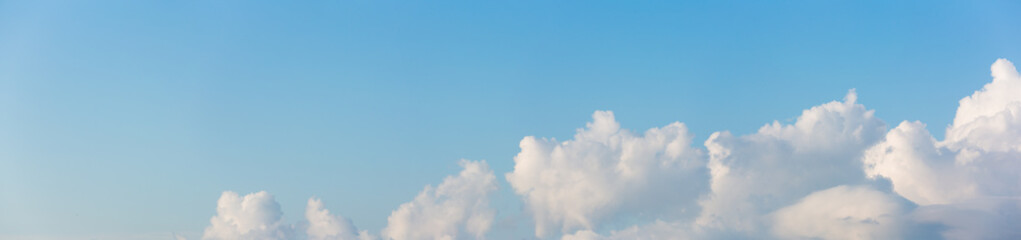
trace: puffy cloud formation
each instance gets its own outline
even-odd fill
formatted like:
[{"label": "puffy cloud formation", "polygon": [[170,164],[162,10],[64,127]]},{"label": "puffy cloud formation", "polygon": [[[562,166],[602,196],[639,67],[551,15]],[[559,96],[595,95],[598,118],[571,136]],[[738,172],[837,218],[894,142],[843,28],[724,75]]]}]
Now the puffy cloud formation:
[{"label": "puffy cloud formation", "polygon": [[[891,195],[873,189],[862,168],[861,158],[865,149],[881,140],[886,130],[885,124],[872,111],[857,103],[857,94],[851,89],[843,101],[834,101],[805,110],[793,124],[786,125],[775,122],[765,125],[752,135],[735,136],[727,132],[716,132],[704,143],[708,154],[692,154],[690,162],[698,162],[700,158],[708,158],[704,168],[708,170],[708,192],[696,193],[688,192],[688,198],[702,198],[697,202],[702,209],[697,216],[666,221],[658,220],[624,229],[602,236],[590,228],[564,235],[562,239],[685,239],[762,238],[772,236],[779,238],[864,239],[899,238],[905,212],[903,204]],[[614,177],[611,172],[594,172],[594,179]],[[686,181],[673,181],[675,189]],[[523,140],[521,157],[526,153]],[[651,192],[663,189],[644,189]],[[588,195],[579,194],[582,200]]]},{"label": "puffy cloud formation", "polygon": [[234,192],[227,191],[222,194],[217,204],[217,215],[210,220],[211,225],[205,230],[202,238],[209,240],[228,240],[243,239],[262,240],[293,239],[293,226],[282,223],[282,213],[279,205],[270,194],[264,191],[241,196]]},{"label": "puffy cloud formation", "polygon": [[[597,112],[585,129],[580,129],[573,140],[562,143],[528,137],[522,141],[514,172],[508,175],[508,180],[531,208],[537,223],[538,236],[543,236],[543,225],[562,224],[563,239],[651,239],[760,237],[771,233],[791,237],[827,237],[881,230],[887,231],[864,236],[894,236],[902,213],[900,203],[884,194],[863,186],[847,187],[867,183],[860,159],[864,150],[881,139],[886,130],[885,124],[857,101],[857,94],[852,89],[842,101],[835,101],[805,110],[792,125],[775,122],[763,126],[757,133],[736,137],[727,132],[715,132],[705,143],[708,155],[690,146],[691,137],[681,123],[647,131],[644,137],[637,137],[620,128],[609,112]],[[611,232],[606,238],[597,234],[594,222],[602,217],[634,214],[635,208],[620,207],[639,202],[653,209],[662,209],[670,204],[649,204],[641,199],[660,198],[668,195],[672,205],[701,198],[697,203],[702,209],[690,217],[654,215],[657,219],[651,223]],[[852,214],[838,206],[818,204],[830,198],[853,198],[886,208]],[[788,225],[800,222],[813,222],[819,228],[812,232],[787,231]],[[814,214],[806,213],[809,207],[831,207]],[[628,174],[630,169],[642,169],[643,174]]]},{"label": "puffy cloud formation", "polygon": [[941,153],[937,142],[925,129],[925,125],[919,122],[903,122],[888,133],[884,141],[869,149],[864,160],[866,165],[865,170],[871,178],[881,177],[890,179],[896,192],[900,195],[920,205],[947,204],[975,197],[977,194],[978,186],[974,179],[968,176],[966,170],[958,170],[954,160],[955,155]]},{"label": "puffy cloud formation", "polygon": [[843,185],[812,193],[797,203],[776,211],[773,215],[774,222],[773,231],[777,236],[786,239],[895,239],[900,237],[899,231],[903,228],[903,208],[899,202],[890,195],[867,187],[859,186],[851,187]]},{"label": "puffy cloud formation", "polygon": [[382,231],[382,235],[388,239],[400,240],[411,239],[458,239],[463,236],[462,232],[467,233],[476,239],[483,238],[484,234],[489,231],[495,215],[495,211],[489,207],[488,196],[497,189],[495,176],[484,161],[473,161],[461,160],[460,165],[464,168],[457,176],[449,176],[439,185],[435,188],[428,186],[412,201],[401,205],[388,219],[388,226]]},{"label": "puffy cloud formation", "polygon": [[[463,160],[459,163],[464,169],[457,175],[448,177],[436,188],[428,186],[412,201],[401,205],[389,218],[389,223],[382,233],[386,239],[402,240],[407,239],[442,239],[483,238],[491,226],[496,212],[489,207],[488,196],[497,189],[495,176],[484,161],[471,161]],[[228,191],[222,194],[217,206],[217,215],[210,220],[211,224],[205,231],[202,239],[213,240],[286,240],[297,239],[320,240],[370,240],[378,238],[364,230],[358,231],[350,220],[330,213],[319,198],[308,199],[305,215],[307,222],[295,225],[283,223],[280,206],[269,193],[264,191],[241,196],[236,193]],[[294,230],[304,228],[304,235],[296,234]],[[470,236],[462,235],[467,232]]]},{"label": "puffy cloud formation", "polygon": [[965,156],[957,160],[967,162],[971,156],[980,151],[987,152],[1016,152],[1021,151],[1021,111],[1021,79],[1015,66],[1010,62],[1004,59],[999,59],[991,67],[993,81],[972,95],[961,100],[953,124],[946,130],[946,144],[949,149],[965,151]]},{"label": "puffy cloud formation", "polygon": [[[554,139],[541,139],[526,136],[520,143],[521,152],[514,158],[515,164],[513,172],[506,174],[506,178],[517,194],[521,195],[535,222],[537,237],[546,236],[556,230],[564,232],[580,229],[593,229],[603,220],[610,217],[636,217],[642,215],[654,216],[672,208],[679,212],[686,202],[694,203],[699,190],[704,189],[705,181],[704,165],[701,152],[691,147],[692,136],[684,124],[676,122],[661,128],[648,129],[643,135],[637,135],[621,128],[610,111],[598,111],[593,114],[593,120],[583,129],[579,129],[572,140],[559,142]],[[620,216],[626,212],[631,216]]]},{"label": "puffy cloud formation", "polygon": [[330,214],[329,210],[325,209],[320,199],[314,198],[309,198],[306,209],[306,219],[308,222],[306,233],[309,240],[343,240],[366,239],[374,238],[365,231],[356,233],[356,228],[348,219]]},{"label": "puffy cloud formation", "polygon": [[[216,240],[250,239],[259,240],[274,240],[305,239],[294,232],[296,226],[283,223],[280,206],[269,193],[263,191],[242,196],[234,192],[228,191],[222,194],[217,206],[217,215],[211,219],[211,224],[204,232],[203,239]],[[305,231],[309,240],[331,240],[372,239],[371,235],[364,231],[359,234],[355,234],[356,230],[350,221],[342,217],[332,215],[323,205],[319,199],[311,198],[308,202],[306,213],[307,227]]]},{"label": "puffy cloud formation", "polygon": [[1021,238],[1021,233],[1014,227],[988,227],[1004,223],[1010,223],[1017,227],[1021,214],[1018,210],[1021,205],[1021,78],[1013,64],[1001,58],[991,66],[993,81],[972,95],[962,99],[953,123],[947,128],[945,141],[936,141],[920,122],[903,122],[887,134],[884,141],[869,149],[864,159],[865,171],[869,177],[889,179],[896,193],[921,206],[915,213],[917,220],[941,223],[950,228],[943,233],[945,238],[961,239]]},{"label": "puffy cloud formation", "polygon": [[736,137],[727,132],[716,132],[704,143],[710,155],[708,165],[711,175],[711,191],[701,203],[703,210],[696,222],[700,227],[754,233],[764,229],[771,220],[765,216],[771,212],[794,203],[810,193],[840,185],[862,183],[865,179],[861,169],[860,157],[863,150],[880,139],[885,131],[885,124],[862,105],[856,103],[856,94],[853,90],[848,93],[843,102],[831,102],[805,110],[793,125],[782,125],[777,122],[763,126],[757,133]]},{"label": "puffy cloud formation", "polygon": [[[948,125],[944,141],[936,140],[921,122],[904,121],[891,130],[867,108],[859,103],[853,89],[843,99],[806,109],[791,125],[774,122],[749,135],[735,136],[726,131],[713,133],[704,143],[704,149],[691,146],[693,137],[683,123],[674,123],[638,134],[622,129],[610,111],[596,111],[593,120],[567,141],[526,137],[520,143],[521,150],[514,158],[514,170],[505,177],[532,217],[539,237],[559,236],[566,240],[607,239],[858,239],[1021,239],[1021,178],[1021,77],[1011,62],[1000,59],[992,67],[993,81],[961,101],[952,125]],[[387,239],[460,239],[485,237],[494,220],[495,211],[489,207],[489,196],[497,189],[495,176],[485,162],[461,161],[462,172],[448,177],[437,187],[427,186],[413,201],[403,204],[390,215],[388,225],[380,234]],[[317,198],[310,199],[306,211],[307,226],[297,227],[281,223],[282,215],[278,204],[265,191],[242,196],[226,191],[218,202],[217,212],[202,238],[208,239],[374,239],[366,231],[358,232],[349,220],[331,214]],[[301,227],[304,236],[293,233]]]},{"label": "puffy cloud formation", "polygon": [[948,127],[945,141],[936,141],[920,122],[904,122],[887,132],[883,123],[856,101],[855,92],[850,92],[843,102],[832,102],[806,110],[793,125],[770,124],[751,135],[735,137],[726,132],[715,133],[705,142],[711,179],[710,191],[701,199],[702,213],[692,221],[657,221],[628,228],[602,236],[592,229],[563,235],[563,239],[709,239],[732,238],[827,239],[889,239],[912,238],[931,239],[940,235],[948,239],[1021,239],[1021,197],[1021,78],[1012,63],[1001,59],[992,65],[993,82],[962,100],[953,124]]}]

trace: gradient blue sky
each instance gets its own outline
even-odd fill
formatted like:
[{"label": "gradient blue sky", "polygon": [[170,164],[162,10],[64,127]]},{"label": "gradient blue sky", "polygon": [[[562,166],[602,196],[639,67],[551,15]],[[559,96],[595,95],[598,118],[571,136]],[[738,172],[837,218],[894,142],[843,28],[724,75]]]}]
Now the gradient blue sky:
[{"label": "gradient blue sky", "polygon": [[857,88],[859,100],[892,126],[903,120],[922,120],[939,139],[952,119],[958,101],[989,82],[989,65],[999,57],[1021,62],[1021,4],[1007,1],[904,1],[684,2],[529,1],[491,2],[467,1],[323,1],[284,4],[267,1],[0,1],[0,235],[91,235],[171,232],[198,233],[207,225],[221,191],[251,192],[265,190],[276,195],[289,221],[300,219],[308,197],[321,196],[329,209],[353,220],[359,228],[377,231],[386,225],[386,215],[423,188],[459,171],[458,159],[487,160],[501,185],[492,205],[499,211],[496,234],[502,219],[519,217],[521,204],[504,179],[523,136],[568,138],[598,110],[613,110],[624,128],[641,130],[681,120],[691,128],[697,146],[713,131],[749,133],[774,120],[789,121],[807,107],[842,98],[849,88]]}]

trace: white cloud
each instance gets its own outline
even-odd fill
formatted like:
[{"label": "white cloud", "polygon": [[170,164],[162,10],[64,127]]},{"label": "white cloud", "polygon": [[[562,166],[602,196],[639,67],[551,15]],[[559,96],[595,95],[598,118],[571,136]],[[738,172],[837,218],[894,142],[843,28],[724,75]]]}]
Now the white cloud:
[{"label": "white cloud", "polygon": [[520,143],[521,152],[514,158],[515,164],[513,172],[506,174],[506,178],[517,194],[521,195],[535,221],[536,235],[542,237],[554,234],[556,230],[567,233],[580,229],[593,229],[605,218],[622,218],[649,217],[671,211],[684,211],[683,206],[692,204],[706,183],[701,151],[690,147],[692,137],[684,124],[675,122],[664,127],[649,129],[641,136],[622,129],[611,111],[598,111],[593,114],[593,120],[583,129],[578,129],[574,139],[559,143],[554,139],[538,139],[534,137],[525,137]]},{"label": "white cloud", "polygon": [[764,216],[773,211],[792,204],[810,193],[840,185],[862,183],[865,179],[861,169],[860,157],[863,149],[876,142],[885,131],[885,124],[862,105],[856,103],[857,95],[853,90],[848,93],[843,102],[831,102],[805,110],[793,125],[782,125],[777,122],[764,126],[755,134],[736,137],[727,132],[716,132],[705,142],[710,158],[708,165],[711,175],[711,191],[701,203],[703,210],[696,222],[700,229],[744,232],[753,236],[765,229],[771,221]]},{"label": "white cloud", "polygon": [[977,193],[977,183],[973,182],[963,171],[955,170],[954,156],[941,151],[937,146],[937,142],[925,129],[925,125],[919,122],[909,122],[905,121],[889,132],[884,140],[867,151],[864,160],[866,173],[872,178],[881,177],[890,179],[893,185],[893,189],[900,195],[920,205],[946,204],[975,197]]},{"label": "white cloud", "polygon": [[314,198],[309,198],[306,209],[306,219],[308,223],[306,233],[309,240],[341,240],[370,239],[374,238],[366,231],[358,232],[354,225],[348,219],[330,214],[329,210],[325,209],[320,199]]},{"label": "white cloud", "polygon": [[[842,101],[834,101],[804,110],[793,124],[770,123],[749,135],[735,136],[726,131],[713,133],[704,143],[706,149],[691,147],[692,137],[683,123],[674,123],[638,134],[622,129],[610,111],[596,111],[593,120],[567,141],[526,137],[521,140],[513,171],[506,174],[507,181],[524,202],[525,209],[533,217],[537,237],[561,236],[567,240],[604,239],[718,239],[722,238],[857,239],[933,238],[933,233],[949,239],[1019,239],[1021,232],[1015,226],[1021,225],[1021,78],[1012,63],[1001,59],[992,65],[993,81],[962,101],[952,124],[947,128],[945,140],[937,141],[921,122],[903,122],[890,131],[871,111],[856,102],[857,95],[852,89]],[[495,176],[485,162],[462,161],[462,172],[448,177],[436,187],[428,186],[412,200],[393,211],[380,235],[387,239],[449,239],[484,238],[494,221],[495,211],[489,207],[489,196],[497,189]],[[359,232],[350,221],[327,211],[319,199],[310,199],[305,213],[308,224],[300,227],[306,235],[294,235],[296,227],[283,223],[279,206],[268,193],[260,192],[243,196],[225,191],[203,239],[214,239],[375,239],[366,231]]]},{"label": "white cloud", "polygon": [[222,194],[217,204],[217,215],[210,220],[211,225],[205,230],[202,238],[209,240],[230,240],[241,239],[264,240],[293,239],[293,227],[282,222],[282,213],[279,205],[270,194],[264,191],[241,196],[234,192],[227,191]]},{"label": "white cloud", "polygon": [[[727,132],[714,133],[705,143],[709,158],[707,165],[711,175],[711,191],[701,200],[702,212],[690,225],[683,220],[668,222],[661,221],[611,232],[606,238],[589,229],[563,236],[567,239],[705,238],[763,238],[767,232],[778,238],[865,239],[886,239],[908,237],[931,238],[933,232],[949,239],[1021,239],[1021,231],[1014,227],[1021,223],[1021,86],[1021,78],[1012,63],[1001,59],[991,66],[993,81],[960,102],[953,124],[948,127],[946,139],[938,142],[926,129],[923,123],[906,121],[887,132],[883,123],[856,101],[857,97],[853,91],[841,102],[832,102],[806,110],[793,125],[770,124],[751,135],[736,137]],[[888,193],[868,185],[883,186],[879,179],[888,179],[892,190]]]},{"label": "white cloud", "polygon": [[476,239],[484,237],[485,233],[489,231],[495,215],[495,211],[489,207],[489,195],[497,189],[495,176],[484,161],[471,161],[463,160],[459,163],[464,168],[457,176],[449,176],[439,185],[435,188],[428,186],[412,201],[401,205],[388,219],[388,226],[382,231],[382,235],[388,239],[402,240],[409,239],[457,239],[467,233]]},{"label": "white cloud", "polygon": [[1013,64],[1005,59],[999,59],[991,66],[993,81],[972,95],[960,100],[960,104],[952,125],[947,130],[946,145],[952,150],[1002,152],[1011,151],[1016,152],[1021,150],[1021,106],[1021,78]]},{"label": "white cloud", "polygon": [[[727,132],[715,132],[705,143],[709,159],[707,165],[710,175],[710,192],[706,193],[699,202],[702,211],[691,219],[680,218],[670,221],[657,220],[651,223],[614,231],[604,237],[589,229],[564,235],[564,239],[709,239],[732,238],[811,238],[836,239],[897,238],[904,223],[904,207],[895,197],[863,185],[872,184],[865,176],[860,159],[865,149],[880,140],[886,130],[885,124],[872,111],[857,103],[857,94],[852,89],[842,101],[835,101],[805,110],[793,124],[786,125],[776,122],[763,126],[757,133],[736,137]],[[812,229],[797,229],[798,224]]]},{"label": "white cloud", "polygon": [[887,194],[867,187],[843,185],[812,193],[797,203],[776,211],[772,216],[774,221],[773,232],[778,236],[785,239],[896,239],[900,237],[900,232],[904,225],[902,217],[904,211],[899,201]]},{"label": "white cloud", "polygon": [[961,100],[954,122],[948,127],[945,141],[936,141],[920,122],[904,122],[887,134],[885,140],[868,150],[864,161],[868,175],[873,178],[887,178],[892,183],[894,192],[921,206],[913,215],[920,221],[937,222],[950,228],[944,232],[944,237],[955,239],[1001,238],[1021,238],[1021,234],[1012,227],[982,227],[1005,222],[1017,223],[1021,204],[1021,128],[1021,78],[1013,64],[1001,58],[991,68],[994,79],[981,90]]},{"label": "white cloud", "polygon": [[[382,232],[387,239],[457,239],[465,233],[476,239],[483,238],[491,226],[496,212],[489,207],[488,196],[497,189],[495,176],[484,161],[471,161],[463,160],[459,163],[464,169],[457,175],[448,177],[436,188],[428,186],[412,201],[401,205],[389,218],[389,224]],[[225,191],[217,203],[217,215],[210,220],[211,224],[205,231],[202,239],[213,240],[236,240],[240,239],[265,240],[284,240],[297,239],[320,240],[370,240],[378,238],[365,230],[359,231],[348,219],[332,214],[324,206],[320,199],[312,198],[308,200],[305,215],[307,221],[297,226],[283,223],[280,206],[269,193],[263,191],[242,196],[230,191]],[[305,235],[294,234],[295,229],[304,229]]]}]

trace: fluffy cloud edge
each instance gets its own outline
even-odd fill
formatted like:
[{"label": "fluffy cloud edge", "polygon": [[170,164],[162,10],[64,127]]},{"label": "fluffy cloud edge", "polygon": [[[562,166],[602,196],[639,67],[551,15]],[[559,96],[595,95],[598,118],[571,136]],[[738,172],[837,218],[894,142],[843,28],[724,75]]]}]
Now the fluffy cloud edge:
[{"label": "fluffy cloud edge", "polygon": [[[703,152],[691,146],[693,136],[683,123],[675,122],[659,128],[651,128],[640,134],[622,129],[611,111],[596,111],[584,128],[578,129],[573,139],[561,142],[552,139],[524,137],[519,144],[521,151],[514,157],[515,165],[513,171],[505,175],[507,181],[521,198],[535,222],[536,236],[543,237],[550,235],[558,229],[563,232],[596,228],[608,218],[621,217],[649,217],[667,211],[683,211],[694,204],[697,194],[705,188]],[[674,185],[677,182],[685,182],[683,186]]]},{"label": "fluffy cloud edge", "polygon": [[495,214],[495,210],[489,207],[489,195],[497,190],[496,179],[493,172],[485,161],[475,161],[461,160],[460,165],[464,168],[459,174],[446,177],[443,182],[436,187],[428,186],[416,196],[413,201],[401,205],[388,217],[388,226],[381,231],[384,238],[397,240],[410,239],[456,239],[465,232],[476,238],[482,238],[490,230]]},{"label": "fluffy cloud edge", "polygon": [[[513,171],[504,175],[533,217],[537,236],[546,237],[558,227],[564,239],[714,238],[738,231],[738,237],[765,234],[780,238],[867,239],[918,236],[907,233],[920,224],[938,224],[944,228],[925,228],[950,239],[1021,237],[1021,231],[1004,230],[1021,220],[1021,161],[1021,78],[1013,64],[1001,58],[991,66],[993,81],[962,100],[944,141],[935,140],[924,123],[904,121],[889,131],[873,112],[857,102],[857,93],[852,89],[842,102],[836,101],[806,109],[793,125],[768,124],[749,136],[734,136],[727,132],[716,132],[704,142],[705,150],[691,146],[693,138],[683,123],[674,123],[637,134],[621,128],[610,111],[595,111],[593,119],[569,141],[524,137]],[[380,236],[390,239],[433,239],[484,238],[492,225],[495,211],[488,206],[490,194],[497,189],[496,177],[485,162],[461,160],[462,172],[448,177],[435,187],[426,186],[413,200],[399,206],[391,214]],[[227,191],[218,200],[217,211],[202,239],[300,239],[299,227],[283,223],[279,205],[266,191],[243,195]],[[348,219],[330,214],[319,199],[311,198],[306,209],[307,226],[302,229],[308,239],[373,239],[366,231],[358,231]],[[694,202],[702,212],[696,216],[628,215],[643,211],[642,204],[662,209],[682,207],[648,199],[667,199]],[[622,216],[648,222],[600,235],[600,224]],[[681,190],[665,188],[664,182],[706,186]],[[888,183],[891,189],[875,188]]]},{"label": "fluffy cloud edge", "polygon": [[[382,237],[395,240],[414,239],[457,239],[465,233],[477,239],[483,238],[492,226],[495,210],[489,207],[489,196],[497,189],[496,178],[485,161],[475,161],[461,160],[460,164],[463,170],[456,175],[448,176],[437,187],[427,186],[410,202],[401,205],[389,217],[388,226],[382,230]],[[210,224],[202,235],[202,239],[215,240],[249,239],[258,240],[288,240],[297,239],[320,240],[370,240],[380,238],[364,230],[358,230],[351,221],[341,216],[332,214],[324,205],[321,199],[312,196],[307,202],[305,213],[305,221],[297,224],[288,224],[283,222],[283,213],[272,195],[264,191],[241,195],[232,191],[224,191],[217,202],[217,214],[210,219]]]}]

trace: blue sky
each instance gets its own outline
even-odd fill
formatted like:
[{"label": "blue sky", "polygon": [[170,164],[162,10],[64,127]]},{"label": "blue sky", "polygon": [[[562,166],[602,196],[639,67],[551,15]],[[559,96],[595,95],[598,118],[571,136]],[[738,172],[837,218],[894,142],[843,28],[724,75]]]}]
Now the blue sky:
[{"label": "blue sky", "polygon": [[802,1],[788,2],[622,2],[542,1],[487,2],[327,1],[288,4],[266,1],[145,2],[141,1],[0,1],[0,236],[88,236],[177,232],[198,236],[216,213],[216,200],[224,190],[248,193],[264,190],[275,195],[289,221],[301,220],[307,198],[322,197],[327,208],[352,220],[361,229],[376,231],[388,225],[386,216],[429,184],[435,185],[460,170],[459,159],[485,160],[496,174],[499,188],[491,203],[501,219],[526,219],[511,231],[494,227],[493,234],[532,234],[522,204],[502,174],[512,171],[519,143],[525,135],[569,140],[599,110],[612,110],[623,128],[638,131],[684,121],[699,147],[713,132],[728,130],[737,135],[748,134],[775,120],[790,124],[804,109],[842,98],[850,89],[891,128],[904,119],[924,121],[937,139],[942,139],[960,101],[989,82],[989,66],[999,58],[1021,61],[1021,4],[1007,1],[969,2]]}]

